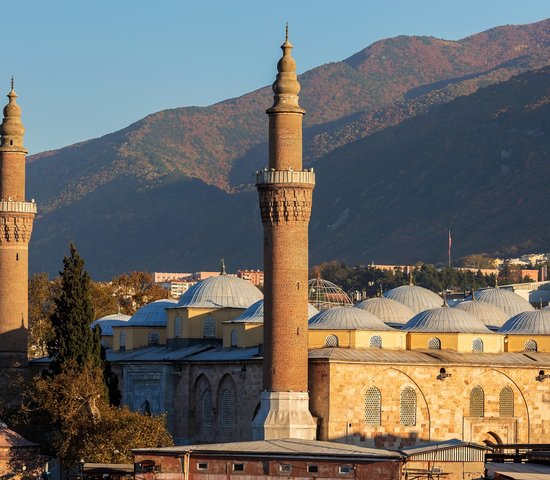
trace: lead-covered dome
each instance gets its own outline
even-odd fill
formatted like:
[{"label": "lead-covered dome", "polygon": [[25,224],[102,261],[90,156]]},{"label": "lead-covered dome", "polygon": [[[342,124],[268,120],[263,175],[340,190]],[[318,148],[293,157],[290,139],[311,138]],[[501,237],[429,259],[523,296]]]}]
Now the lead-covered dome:
[{"label": "lead-covered dome", "polygon": [[431,308],[441,307],[443,300],[439,295],[425,288],[410,284],[397,287],[384,293],[384,297],[397,301],[409,307],[413,312],[418,313]]},{"label": "lead-covered dome", "polygon": [[164,299],[155,301],[144,306],[135,312],[125,326],[149,326],[153,327],[162,326],[166,326],[167,318],[166,309],[176,305],[177,301],[172,299]]},{"label": "lead-covered dome", "polygon": [[529,302],[519,295],[510,290],[499,288],[487,288],[489,289],[479,290],[474,292],[476,300],[478,300],[489,303],[496,306],[506,312],[510,317],[526,311],[533,311],[534,307]]},{"label": "lead-covered dome", "polygon": [[378,318],[367,311],[351,306],[338,306],[322,311],[310,318],[309,323],[309,329],[316,330],[372,330],[389,331],[393,329],[384,323]]},{"label": "lead-covered dome", "polygon": [[130,320],[131,316],[120,313],[116,313],[102,317],[92,322],[91,327],[92,329],[98,326],[101,328],[101,336],[113,336],[113,326],[121,326],[127,325],[128,321]]},{"label": "lead-covered dome", "polygon": [[550,335],[550,310],[540,309],[542,310],[537,310],[519,313],[511,318],[500,328],[499,333],[509,334],[542,335]]},{"label": "lead-covered dome", "polygon": [[[248,323],[263,323],[264,319],[264,301],[263,299],[254,303],[249,307],[238,317],[231,323],[239,322]],[[309,304],[308,303],[308,319],[319,312],[313,305]]]},{"label": "lead-covered dome", "polygon": [[398,326],[406,324],[416,313],[404,304],[390,298],[380,297],[370,298],[356,304],[355,307],[365,310],[374,315],[385,323],[391,326]]},{"label": "lead-covered dome", "polygon": [[494,330],[498,330],[510,317],[504,310],[492,304],[483,301],[473,300],[461,302],[453,307],[467,312],[479,318],[487,327]]},{"label": "lead-covered dome", "polygon": [[438,333],[492,333],[479,318],[463,310],[444,306],[442,307],[434,308],[418,313],[408,322],[402,328],[402,330],[413,332]]},{"label": "lead-covered dome", "polygon": [[178,302],[178,307],[228,308],[240,308],[245,309],[257,301],[263,298],[262,292],[250,282],[246,280],[224,274],[219,274],[221,275],[208,278],[194,285],[181,296]]}]

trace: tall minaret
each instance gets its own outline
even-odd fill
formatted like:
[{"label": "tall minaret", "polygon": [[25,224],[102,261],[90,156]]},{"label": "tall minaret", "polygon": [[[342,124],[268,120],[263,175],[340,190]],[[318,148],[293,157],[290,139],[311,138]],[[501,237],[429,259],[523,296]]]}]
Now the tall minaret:
[{"label": "tall minaret", "polygon": [[300,86],[297,79],[295,62],[291,55],[292,44],[288,41],[288,27],[282,47],[283,55],[277,65],[278,74],[273,85],[274,105],[266,112],[269,116],[269,168],[256,172],[256,184],[259,192],[260,208],[264,231],[264,337],[263,390],[260,409],[252,424],[254,439],[296,438],[316,439],[316,424],[309,410],[308,374],[308,230],[315,179],[313,170],[302,170],[302,121],[305,110],[299,106],[298,97]]},{"label": "tall minaret", "polygon": [[21,110],[16,101],[17,96],[13,88],[13,79],[8,97],[9,101],[3,111],[4,118],[0,127],[0,367],[12,367],[15,361],[21,365],[26,363],[27,357],[28,329],[28,245],[36,212],[36,203],[25,201],[25,159],[27,152],[23,145],[24,127],[21,121]]}]

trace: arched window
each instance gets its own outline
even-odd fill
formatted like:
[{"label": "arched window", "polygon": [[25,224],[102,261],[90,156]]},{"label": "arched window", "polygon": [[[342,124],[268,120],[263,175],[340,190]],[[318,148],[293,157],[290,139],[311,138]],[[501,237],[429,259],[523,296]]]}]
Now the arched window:
[{"label": "arched window", "polygon": [[472,342],[472,351],[475,352],[483,352],[484,348],[483,342],[482,339],[478,338],[474,338]]},{"label": "arched window", "polygon": [[375,335],[370,337],[370,341],[369,344],[370,348],[382,348],[382,340],[381,336],[377,335]]},{"label": "arched window", "polygon": [[157,332],[152,331],[154,332],[148,332],[148,345],[158,345],[160,342],[160,334]]},{"label": "arched window", "polygon": [[337,336],[335,335],[328,335],[325,340],[325,346],[328,347],[338,347],[339,345],[339,341]]},{"label": "arched window", "polygon": [[210,316],[209,316],[204,320],[203,327],[203,336],[206,338],[211,338],[216,336],[216,323],[214,319]]},{"label": "arched window", "polygon": [[434,338],[430,338],[428,342],[428,349],[433,349],[440,350],[441,348],[441,342],[439,338],[433,337]]},{"label": "arched window", "polygon": [[238,334],[236,329],[232,329],[234,330],[231,330],[230,339],[231,347],[237,347],[238,345]]},{"label": "arched window", "polygon": [[500,392],[499,399],[499,417],[514,417],[514,395],[512,390],[509,386],[505,386]]},{"label": "arched window", "polygon": [[201,423],[203,427],[211,427],[213,423],[212,395],[211,390],[208,388],[204,390],[202,395],[201,404],[202,410]]},{"label": "arched window", "polygon": [[538,348],[537,342],[535,340],[529,339],[531,340],[526,341],[524,345],[524,350],[527,351],[537,352]]},{"label": "arched window", "polygon": [[144,415],[151,416],[151,409],[150,402],[146,399],[143,403],[141,407],[141,413]]},{"label": "arched window", "polygon": [[224,427],[233,427],[235,424],[235,407],[232,392],[228,389],[224,389],[222,393],[221,401],[222,425]]},{"label": "arched window", "polygon": [[406,387],[401,390],[400,401],[400,421],[401,425],[408,426],[412,426],[416,425],[416,393],[414,389],[410,387]]},{"label": "arched window", "polygon": [[470,396],[470,410],[469,414],[473,417],[484,417],[484,393],[482,387],[477,386],[472,389]]},{"label": "arched window", "polygon": [[367,425],[378,426],[381,424],[381,395],[379,390],[375,387],[371,387],[367,389],[365,396],[365,422]]},{"label": "arched window", "polygon": [[119,346],[125,348],[126,344],[126,332],[121,331],[119,335]]},{"label": "arched window", "polygon": [[178,315],[175,317],[174,332],[174,337],[177,338],[181,338],[182,322],[182,320],[178,313]]}]

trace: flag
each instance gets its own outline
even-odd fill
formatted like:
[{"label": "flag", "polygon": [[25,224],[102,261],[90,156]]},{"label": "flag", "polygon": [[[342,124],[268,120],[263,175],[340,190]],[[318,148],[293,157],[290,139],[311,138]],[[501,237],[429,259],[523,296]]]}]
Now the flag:
[{"label": "flag", "polygon": [[452,239],[451,235],[451,231],[449,228],[448,235],[448,254],[449,262],[450,264],[451,255]]}]

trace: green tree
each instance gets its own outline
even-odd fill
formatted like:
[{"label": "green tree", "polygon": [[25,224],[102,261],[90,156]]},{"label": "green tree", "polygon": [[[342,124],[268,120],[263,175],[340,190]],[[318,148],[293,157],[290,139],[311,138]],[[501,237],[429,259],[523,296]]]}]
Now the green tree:
[{"label": "green tree", "polygon": [[145,272],[140,272],[136,271],[127,274],[123,274],[113,279],[112,283],[122,312],[129,315],[133,315],[138,309],[147,304],[160,299],[168,298],[169,292],[153,281],[152,274]]},{"label": "green tree", "polygon": [[84,269],[84,261],[78,254],[74,245],[70,243],[70,255],[63,260],[64,268],[61,274],[61,289],[59,297],[55,299],[55,310],[50,318],[53,329],[53,335],[48,344],[48,355],[53,358],[52,371],[56,374],[60,372],[67,361],[73,360],[82,368],[89,364],[101,365],[100,352],[100,333],[98,329],[92,331],[90,326],[94,319],[94,310],[91,295],[91,281],[89,275]]},{"label": "green tree", "polygon": [[54,281],[50,280],[47,273],[36,273],[31,276],[29,280],[28,294],[29,302],[29,358],[36,358],[44,357],[48,355],[47,344],[52,339],[53,333],[53,328],[51,322],[51,317],[55,308],[55,297],[59,295],[59,281]]}]

